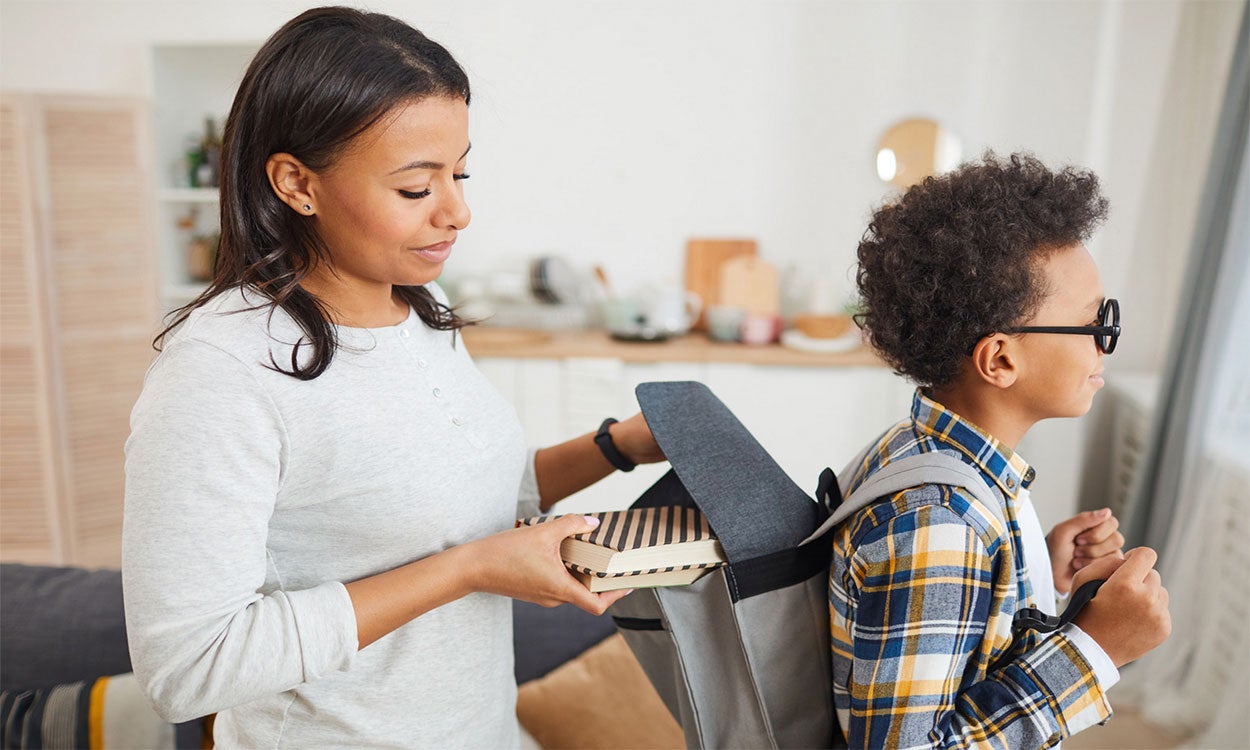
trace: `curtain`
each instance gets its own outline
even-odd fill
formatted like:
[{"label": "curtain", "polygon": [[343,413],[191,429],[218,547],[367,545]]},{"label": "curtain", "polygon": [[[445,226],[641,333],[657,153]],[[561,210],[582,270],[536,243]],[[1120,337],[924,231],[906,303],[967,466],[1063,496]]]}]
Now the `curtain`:
[{"label": "curtain", "polygon": [[1184,300],[1164,378],[1145,472],[1127,515],[1126,532],[1129,547],[1144,543],[1160,551],[1160,572],[1169,591],[1174,633],[1162,646],[1125,670],[1119,696],[1137,704],[1145,719],[1190,737],[1193,748],[1244,747],[1250,731],[1246,700],[1250,692],[1250,426],[1250,208],[1250,160],[1246,151],[1250,127],[1250,61],[1247,51],[1250,19],[1243,7],[1239,36],[1217,130],[1184,293]]}]

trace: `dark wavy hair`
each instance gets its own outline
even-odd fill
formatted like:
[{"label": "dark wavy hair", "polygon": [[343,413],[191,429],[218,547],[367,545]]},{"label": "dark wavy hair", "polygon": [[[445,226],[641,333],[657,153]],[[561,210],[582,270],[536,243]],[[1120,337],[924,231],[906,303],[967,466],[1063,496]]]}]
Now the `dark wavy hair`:
[{"label": "dark wavy hair", "polygon": [[988,150],[979,162],[966,163],[950,173],[929,177],[875,212],[858,248],[857,280],[860,310],[856,318],[872,345],[897,372],[924,387],[940,387],[954,382],[970,349],[985,335],[1021,323],[1035,312],[1047,293],[1038,268],[1051,252],[1087,239],[1108,214],[1096,174],[1069,166],[1054,172],[1030,154],[1017,152],[1004,160]]},{"label": "dark wavy hair", "polygon": [[[471,98],[467,74],[445,48],[396,18],[343,7],[325,7],[308,10],[285,24],[265,42],[247,68],[223,130],[220,196],[221,237],[210,286],[192,302],[170,314],[173,320],[152,342],[159,350],[165,337],[194,311],[220,292],[250,285],[269,299],[270,314],[281,306],[298,324],[305,335],[292,351],[289,371],[270,360],[272,368],[305,381],[318,377],[329,365],[339,344],[325,305],[299,285],[314,264],[329,261],[328,248],[315,229],[314,220],[294,211],[273,192],[266,171],[266,162],[273,153],[290,153],[316,172],[329,167],[352,141],[402,103],[433,97]],[[426,326],[441,330],[454,330],[469,324],[419,286],[395,286],[396,295],[413,307]],[[311,347],[311,356],[301,363],[298,356],[305,343]]]}]

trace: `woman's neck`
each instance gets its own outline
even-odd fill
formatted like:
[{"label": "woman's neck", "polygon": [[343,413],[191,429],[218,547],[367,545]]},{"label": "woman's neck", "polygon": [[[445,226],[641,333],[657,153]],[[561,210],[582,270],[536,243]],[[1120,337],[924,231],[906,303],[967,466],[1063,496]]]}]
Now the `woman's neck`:
[{"label": "woman's neck", "polygon": [[315,297],[327,308],[332,323],[341,326],[357,328],[372,328],[396,325],[403,322],[409,314],[408,306],[395,296],[393,286],[389,284],[355,284],[339,277],[324,278],[321,274],[310,273],[299,283],[304,289]]}]

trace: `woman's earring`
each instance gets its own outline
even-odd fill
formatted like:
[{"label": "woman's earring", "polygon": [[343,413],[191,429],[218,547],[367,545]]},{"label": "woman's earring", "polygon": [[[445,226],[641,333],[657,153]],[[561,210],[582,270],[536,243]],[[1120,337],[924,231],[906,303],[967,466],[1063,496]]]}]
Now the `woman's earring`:
[{"label": "woman's earring", "polygon": [[312,208],[311,204],[305,203],[303,207],[304,211],[308,213],[312,212]]}]

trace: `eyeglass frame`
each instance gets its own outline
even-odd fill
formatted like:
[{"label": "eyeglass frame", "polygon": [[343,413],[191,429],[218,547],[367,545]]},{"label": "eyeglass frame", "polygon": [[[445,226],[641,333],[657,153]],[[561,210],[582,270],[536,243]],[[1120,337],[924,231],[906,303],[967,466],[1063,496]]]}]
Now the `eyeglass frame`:
[{"label": "eyeglass frame", "polygon": [[[1094,338],[1096,346],[1104,354],[1108,355],[1115,351],[1121,331],[1119,302],[1113,298],[1106,298],[1100,306],[1097,316],[1100,322],[1105,321],[1108,308],[1111,314],[1111,324],[1092,326],[1019,326],[1002,329],[1002,333],[1044,333],[1090,335]],[[1102,341],[1104,337],[1107,342],[1104,348]],[[975,348],[975,344],[969,351],[970,355]]]}]

